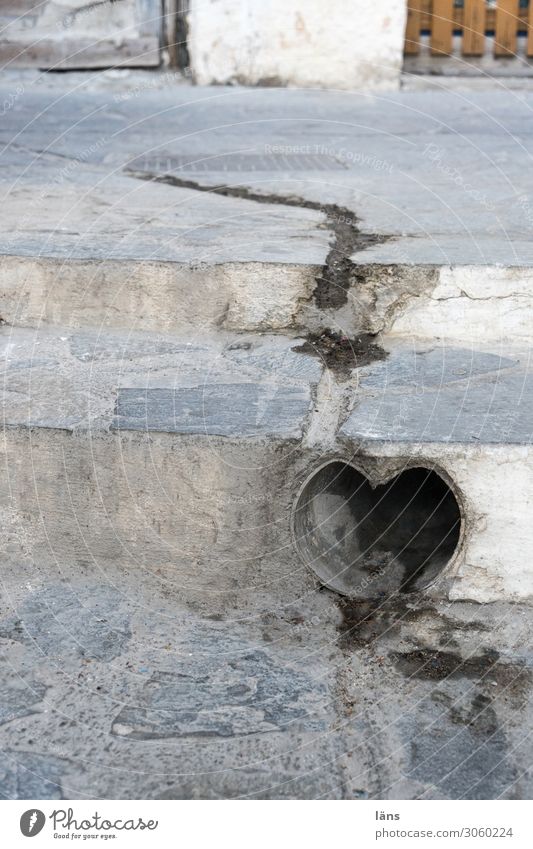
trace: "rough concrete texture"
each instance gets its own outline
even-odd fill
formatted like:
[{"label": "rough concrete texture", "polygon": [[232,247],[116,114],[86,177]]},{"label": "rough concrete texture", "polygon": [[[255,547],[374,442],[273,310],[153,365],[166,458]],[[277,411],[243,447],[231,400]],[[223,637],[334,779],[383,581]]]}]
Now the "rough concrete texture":
[{"label": "rough concrete texture", "polygon": [[[312,92],[161,88],[107,89],[100,79],[38,84],[21,75],[0,126],[5,175],[0,213],[0,271],[3,441],[0,486],[1,608],[0,793],[9,798],[527,798],[531,796],[531,504],[531,362],[529,200],[531,191],[529,93],[510,96],[410,93],[378,97]],[[314,473],[333,463],[355,469],[372,483],[348,492],[333,510],[336,551],[356,549],[367,534],[364,588],[348,597],[324,588],[299,536],[293,507]],[[387,518],[378,487],[398,480],[406,513],[402,528],[414,526],[420,512],[411,469],[433,471],[459,525],[435,504],[436,552],[447,535],[446,562],[433,562],[424,582],[404,588],[398,567],[420,562],[421,540],[404,547],[402,534],[389,533],[385,551],[373,533]],[[363,490],[376,512],[353,529]]]},{"label": "rough concrete texture", "polygon": [[235,588],[232,601],[202,588],[202,603],[184,602],[180,577],[171,571],[150,571],[132,562],[128,569],[54,560],[45,553],[38,572],[29,558],[4,558],[3,583],[4,614],[0,623],[0,640],[3,649],[2,694],[6,709],[0,725],[0,738],[4,754],[0,768],[0,793],[6,798],[202,798],[425,799],[529,798],[531,750],[530,726],[531,658],[524,646],[530,641],[530,611],[515,605],[446,605],[420,600],[344,605],[330,592],[292,592],[272,582],[260,592],[253,579]]},{"label": "rough concrete texture", "polygon": [[[7,321],[35,325],[42,321],[173,330],[216,328],[274,330],[333,326],[352,336],[362,332],[430,336],[478,345],[506,340],[528,343],[531,336],[531,145],[529,93],[404,92],[386,95],[233,89],[192,89],[182,86],[144,89],[136,76],[131,92],[113,78],[107,91],[101,79],[77,81],[74,89],[15,75],[2,94],[12,104],[1,121],[2,161],[8,167],[1,211],[2,297],[0,313]],[[316,301],[317,278],[326,278],[333,298]],[[336,247],[344,262],[339,278],[331,252]]]},{"label": "rough concrete texture", "polygon": [[[4,461],[8,474],[5,492],[6,517],[15,537],[31,535],[36,558],[45,541],[66,554],[71,548],[122,560],[126,550],[141,558],[171,559],[178,545],[205,558],[231,558],[238,537],[237,573],[227,566],[222,577],[210,576],[210,581],[238,580],[238,562],[264,548],[291,550],[290,509],[303,479],[316,464],[341,458],[358,466],[376,483],[391,478],[410,465],[438,469],[453,486],[463,519],[460,543],[440,569],[433,594],[480,601],[533,598],[533,581],[527,555],[531,545],[529,522],[524,521],[524,506],[533,502],[531,474],[532,381],[528,357],[496,355],[444,347],[419,350],[396,343],[385,358],[357,369],[357,355],[347,355],[351,369],[339,376],[317,357],[301,352],[302,340],[278,336],[226,334],[189,339],[140,333],[3,328],[0,337],[3,362]],[[253,497],[246,509],[255,531],[242,537],[243,509],[240,493],[265,493],[264,499]],[[80,539],[80,510],[84,517]]]},{"label": "rough concrete texture", "polygon": [[355,0],[338,0],[326,6],[319,0],[222,0],[193,0],[190,8],[188,41],[192,70],[198,82],[204,84],[236,82],[248,85],[260,84],[372,91],[398,89],[403,56],[406,7],[404,0]]}]

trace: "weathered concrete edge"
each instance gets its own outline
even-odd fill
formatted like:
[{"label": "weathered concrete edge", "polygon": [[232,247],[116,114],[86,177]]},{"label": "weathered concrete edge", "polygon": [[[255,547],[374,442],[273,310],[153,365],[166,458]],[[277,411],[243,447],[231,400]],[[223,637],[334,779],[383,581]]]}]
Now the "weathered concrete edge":
[{"label": "weathered concrete edge", "polygon": [[[533,479],[530,472],[533,462],[533,446],[501,445],[485,446],[374,442],[365,442],[339,437],[334,446],[324,449],[304,445],[297,434],[245,436],[239,439],[234,433],[225,437],[196,433],[179,434],[156,431],[123,430],[111,432],[103,427],[83,431],[39,426],[31,428],[20,425],[4,428],[7,472],[20,493],[33,491],[33,482],[23,486],[25,476],[39,473],[64,490],[63,473],[57,477],[57,464],[66,451],[73,457],[68,486],[61,497],[69,500],[72,487],[86,489],[86,478],[80,475],[80,470],[106,476],[120,468],[129,488],[137,477],[139,468],[152,464],[155,450],[173,458],[185,464],[191,451],[196,459],[218,457],[217,487],[243,486],[244,477],[227,476],[226,451],[241,458],[245,452],[255,474],[246,473],[246,487],[256,485],[265,492],[265,473],[270,476],[266,492],[280,492],[284,532],[289,533],[289,506],[297,497],[299,483],[325,461],[342,459],[358,466],[374,482],[383,482],[408,467],[419,466],[433,469],[446,480],[455,493],[462,515],[461,538],[455,554],[435,584],[425,592],[435,597],[479,602],[532,600],[533,596],[533,575],[529,566],[532,550],[529,523],[523,521],[524,514],[533,509]],[[279,453],[276,470],[265,467],[265,453]],[[31,452],[32,464],[23,461],[22,447]],[[49,521],[53,523],[57,507],[54,496]],[[213,484],[210,471],[206,478],[200,477],[206,486]],[[204,451],[207,445],[217,446],[217,451]]]},{"label": "weathered concrete edge", "polygon": [[337,311],[335,318],[340,326],[356,326],[355,332],[380,333],[400,338],[419,338],[448,340],[465,344],[471,343],[478,348],[512,339],[514,345],[521,344],[530,345],[533,341],[533,267],[521,265],[458,265],[391,263],[370,262],[362,254],[352,258],[353,270],[347,303],[343,310]]},{"label": "weathered concrete edge", "polygon": [[4,323],[15,326],[36,327],[43,325],[61,325],[69,327],[99,326],[167,332],[218,329],[241,331],[273,331],[298,328],[301,304],[312,298],[322,266],[293,263],[244,262],[197,264],[156,261],[43,258],[3,255],[0,259],[0,317]]},{"label": "weathered concrete edge", "polygon": [[482,265],[416,265],[373,262],[353,261],[346,303],[333,309],[317,303],[317,290],[324,272],[323,266],[280,262],[180,263],[169,261],[43,258],[4,255],[0,257],[0,317],[7,325],[33,327],[42,325],[99,326],[168,332],[220,329],[236,331],[312,331],[332,327],[350,336],[366,333],[401,338],[423,338],[448,340],[483,348],[510,339],[515,346],[533,344],[533,267]]}]

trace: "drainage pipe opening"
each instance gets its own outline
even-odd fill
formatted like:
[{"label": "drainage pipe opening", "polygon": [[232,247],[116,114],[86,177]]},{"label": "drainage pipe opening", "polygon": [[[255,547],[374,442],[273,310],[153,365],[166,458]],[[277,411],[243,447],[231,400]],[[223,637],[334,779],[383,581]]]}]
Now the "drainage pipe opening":
[{"label": "drainage pipe opening", "polygon": [[453,491],[435,471],[419,467],[407,469],[388,482],[374,487],[364,475],[344,462],[334,461],[318,470],[304,486],[295,506],[293,524],[295,543],[301,555],[323,584],[343,594],[358,597],[374,597],[383,593],[406,592],[420,590],[432,582],[452,558],[459,541],[461,525],[461,512]]}]

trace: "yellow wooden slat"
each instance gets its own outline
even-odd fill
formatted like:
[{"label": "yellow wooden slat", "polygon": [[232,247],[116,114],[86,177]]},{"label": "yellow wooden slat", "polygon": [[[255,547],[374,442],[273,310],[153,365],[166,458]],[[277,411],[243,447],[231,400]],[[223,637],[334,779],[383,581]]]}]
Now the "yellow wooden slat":
[{"label": "yellow wooden slat", "polygon": [[[431,29],[431,21],[432,15],[430,7],[426,5],[425,0],[423,0],[421,16],[421,30]],[[496,22],[496,9],[493,7],[485,7],[485,30],[495,30]],[[528,8],[519,7],[517,30],[523,30],[527,29],[527,25],[529,12]],[[462,7],[454,7],[453,12],[454,29],[462,29],[464,22],[464,11]]]},{"label": "yellow wooden slat", "polygon": [[494,54],[496,56],[512,56],[516,54],[518,22],[519,0],[498,0],[497,4],[496,15]]},{"label": "yellow wooden slat", "polygon": [[484,54],[485,36],[486,0],[465,0],[464,7],[462,49],[462,54],[466,56],[480,56]]},{"label": "yellow wooden slat", "polygon": [[408,55],[418,55],[420,48],[421,12],[421,8],[423,0],[409,0],[408,6],[404,53]]},{"label": "yellow wooden slat", "polygon": [[449,55],[452,51],[453,15],[454,0],[433,0],[433,11],[431,27],[431,34],[430,45],[432,54],[443,55]]},{"label": "yellow wooden slat", "polygon": [[528,56],[533,56],[533,0],[530,0],[529,7],[528,30],[528,35],[527,46],[526,51]]}]

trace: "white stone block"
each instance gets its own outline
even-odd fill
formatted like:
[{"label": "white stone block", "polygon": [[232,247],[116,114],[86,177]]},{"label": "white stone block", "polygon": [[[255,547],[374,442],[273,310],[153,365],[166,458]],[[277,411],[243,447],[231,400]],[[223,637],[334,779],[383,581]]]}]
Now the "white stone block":
[{"label": "white stone block", "polygon": [[193,72],[199,84],[228,83],[286,85],[341,89],[390,90],[398,87],[402,61],[406,6],[403,0],[335,0],[329,4],[316,0],[192,0],[189,22],[189,47]]}]

